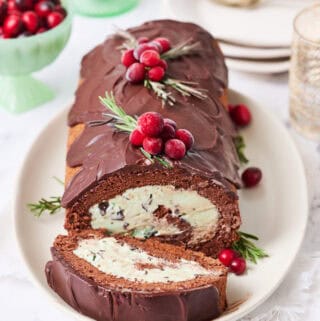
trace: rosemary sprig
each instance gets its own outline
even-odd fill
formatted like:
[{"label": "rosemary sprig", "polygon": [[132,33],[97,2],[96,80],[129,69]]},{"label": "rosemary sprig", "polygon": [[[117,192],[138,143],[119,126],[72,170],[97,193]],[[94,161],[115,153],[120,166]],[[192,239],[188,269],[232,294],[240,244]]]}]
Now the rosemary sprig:
[{"label": "rosemary sprig", "polygon": [[149,89],[153,90],[158,97],[162,99],[163,104],[169,103],[168,104],[171,106],[173,106],[176,100],[175,99],[172,95],[172,93],[165,90],[166,88],[165,84],[158,82],[151,81],[148,79],[147,78],[144,82],[144,86]]},{"label": "rosemary sprig", "polygon": [[[127,114],[121,107],[116,104],[115,98],[112,92],[110,93],[106,92],[104,97],[99,97],[102,104],[114,114],[105,113],[101,114],[106,117],[110,117],[110,119],[105,121],[96,121],[88,123],[92,126],[98,126],[104,124],[108,124],[112,123],[115,128],[121,131],[125,132],[129,134],[137,127],[137,119]],[[152,163],[157,162],[166,168],[172,168],[172,165],[164,157],[160,156],[154,156],[149,153],[142,148],[140,148],[141,153]]]},{"label": "rosemary sprig", "polygon": [[238,233],[239,237],[239,240],[235,242],[232,246],[232,248],[236,251],[244,258],[256,264],[257,264],[257,260],[266,257],[268,257],[268,254],[262,249],[256,246],[253,241],[258,241],[259,239],[257,236],[247,233],[239,231]]},{"label": "rosemary sprig", "polygon": [[182,56],[187,55],[194,54],[197,50],[198,49],[200,44],[199,42],[193,43],[192,44],[192,39],[189,39],[179,44],[161,55],[161,58],[166,60],[175,59]]},{"label": "rosemary sprig", "polygon": [[157,156],[152,155],[146,151],[141,147],[140,150],[143,155],[152,163],[157,162],[166,168],[171,169],[172,167],[172,165],[166,160],[163,157]]},{"label": "rosemary sprig", "polygon": [[[104,113],[103,112],[103,116],[110,117],[110,119],[109,120],[104,122],[104,123],[108,123],[112,122],[115,128],[119,129],[118,130],[130,133],[136,128],[137,124],[137,119],[127,114],[126,113],[122,108],[118,106],[115,100],[115,98],[112,92],[109,94],[107,91],[104,98],[100,96],[99,98],[102,104],[114,114]],[[98,123],[95,120],[94,124]]]},{"label": "rosemary sprig", "polygon": [[116,33],[115,31],[116,36],[123,38],[125,41],[122,45],[117,48],[119,50],[134,49],[138,44],[137,39],[129,32],[125,30],[118,28],[116,28]]},{"label": "rosemary sprig", "polygon": [[244,140],[244,138],[240,135],[239,135],[234,138],[234,142],[239,159],[241,163],[247,164],[249,161],[245,155],[244,150],[246,146]]},{"label": "rosemary sprig", "polygon": [[197,83],[188,81],[177,80],[177,79],[166,78],[163,83],[169,86],[170,86],[179,92],[181,95],[186,96],[193,96],[203,100],[207,98],[206,90],[205,89],[197,88],[193,87],[197,85]]},{"label": "rosemary sprig", "polygon": [[42,198],[36,203],[31,203],[27,205],[28,207],[31,211],[34,216],[39,217],[45,212],[47,212],[51,215],[54,214],[61,209],[61,197],[51,197],[48,199]]}]

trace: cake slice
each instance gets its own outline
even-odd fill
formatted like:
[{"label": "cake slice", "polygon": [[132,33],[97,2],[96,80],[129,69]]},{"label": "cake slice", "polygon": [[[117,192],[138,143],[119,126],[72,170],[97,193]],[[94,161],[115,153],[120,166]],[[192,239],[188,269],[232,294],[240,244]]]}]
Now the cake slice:
[{"label": "cake slice", "polygon": [[[153,91],[140,84],[131,84],[126,78],[126,67],[121,64],[121,53],[117,48],[123,44],[124,39],[114,34],[85,56],[82,62],[81,79],[69,117],[69,140],[67,158],[66,183],[62,204],[66,209],[65,228],[70,232],[77,232],[87,229],[104,229],[113,235],[125,234],[144,239],[152,237],[164,242],[180,245],[188,249],[201,251],[207,255],[215,257],[220,250],[231,245],[238,237],[237,231],[241,223],[238,203],[237,188],[241,185],[238,172],[239,162],[234,142],[237,133],[230,119],[227,109],[227,68],[217,42],[207,31],[194,24],[168,20],[149,21],[128,31],[136,38],[145,37],[151,39],[158,37],[165,37],[169,39],[173,47],[188,41],[198,44],[197,51],[191,55],[186,55],[169,61],[167,73],[170,77],[184,81],[193,81],[207,93],[207,98],[202,100],[192,96],[183,96],[176,91],[171,91],[176,103],[172,106],[165,106]],[[172,169],[165,168],[157,164],[150,164],[141,151],[130,144],[128,134],[116,131],[108,125],[92,127],[90,121],[103,119],[102,113],[108,112],[97,97],[104,96],[106,91],[114,94],[115,101],[129,115],[137,117],[148,111],[158,112],[165,118],[170,118],[176,122],[179,128],[185,128],[193,134],[195,141],[194,145],[184,158],[178,161],[172,161]]]},{"label": "cake slice", "polygon": [[154,239],[143,241],[128,237],[106,237],[102,231],[85,231],[77,235],[57,237],[51,250],[53,260],[47,263],[46,268],[47,282],[59,296],[76,310],[96,320],[105,321],[207,321],[220,315],[226,307],[226,292],[227,270],[216,260],[205,256],[201,253],[190,251],[177,246],[161,243]]}]

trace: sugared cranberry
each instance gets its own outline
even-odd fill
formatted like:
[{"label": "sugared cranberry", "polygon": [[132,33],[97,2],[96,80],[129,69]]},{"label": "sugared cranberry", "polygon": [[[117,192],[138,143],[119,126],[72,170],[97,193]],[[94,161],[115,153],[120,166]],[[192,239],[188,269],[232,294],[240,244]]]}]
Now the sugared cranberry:
[{"label": "sugared cranberry", "polygon": [[180,140],[176,139],[169,139],[165,144],[165,153],[169,158],[173,159],[178,160],[182,159],[185,155],[186,151],[186,147],[184,143]]},{"label": "sugared cranberry", "polygon": [[140,131],[137,129],[136,129],[132,131],[129,137],[131,144],[137,147],[139,147],[143,145],[143,142],[146,136]]},{"label": "sugared cranberry", "polygon": [[258,185],[262,178],[262,172],[259,168],[255,167],[248,167],[242,174],[242,180],[245,186],[245,187],[250,188],[255,186]]},{"label": "sugared cranberry", "polygon": [[41,1],[37,3],[34,8],[36,13],[41,17],[46,17],[53,11],[55,6],[54,5],[51,1]]},{"label": "sugared cranberry", "polygon": [[147,50],[155,50],[155,48],[146,43],[142,44],[139,45],[139,46],[134,49],[134,56],[136,60],[139,60],[143,52]]},{"label": "sugared cranberry", "polygon": [[47,24],[50,29],[54,28],[60,24],[64,19],[64,17],[61,13],[57,12],[51,12],[47,17]]},{"label": "sugared cranberry", "polygon": [[39,21],[40,23],[38,16],[35,12],[31,11],[25,11],[22,16],[22,20],[27,31],[28,31],[31,33],[35,33],[37,30],[39,26]]},{"label": "sugared cranberry", "polygon": [[147,112],[143,114],[138,118],[138,126],[143,133],[148,136],[155,137],[160,136],[164,126],[164,122],[162,117],[159,113],[155,112]]},{"label": "sugared cranberry", "polygon": [[67,16],[67,12],[65,8],[64,9],[61,5],[57,5],[54,9],[54,12],[58,12],[64,16],[62,17],[66,17]]},{"label": "sugared cranberry", "polygon": [[161,67],[160,66],[156,66],[148,70],[148,78],[152,81],[158,82],[162,80],[163,79],[165,74],[165,70]]},{"label": "sugared cranberry", "polygon": [[173,139],[175,136],[175,128],[171,125],[167,123],[165,123],[161,135],[162,139],[165,141],[170,140],[168,139]]},{"label": "sugared cranberry", "polygon": [[185,129],[180,129],[176,131],[176,138],[182,141],[185,145],[186,146],[186,150],[188,150],[193,146],[194,142],[194,138],[191,132]]},{"label": "sugared cranberry", "polygon": [[236,274],[236,275],[240,275],[244,273],[246,269],[246,262],[244,258],[240,257],[237,257],[233,259],[230,265],[230,271]]},{"label": "sugared cranberry", "polygon": [[21,18],[21,17],[14,15],[9,15],[5,20],[3,26],[3,33],[5,37],[9,38],[13,38],[18,36],[23,29],[23,24]]},{"label": "sugared cranberry", "polygon": [[147,50],[143,52],[140,57],[140,62],[144,64],[146,66],[150,67],[157,66],[160,61],[160,57],[159,53],[153,50]]},{"label": "sugared cranberry", "polygon": [[169,50],[171,47],[170,41],[166,38],[162,37],[160,37],[153,40],[153,41],[160,44],[160,45],[162,49],[161,53],[162,52],[165,52]]},{"label": "sugared cranberry", "polygon": [[160,53],[162,52],[162,48],[160,44],[156,42],[152,41],[147,44],[153,49],[151,50],[154,50]]},{"label": "sugared cranberry", "polygon": [[1,26],[7,14],[7,9],[8,7],[6,2],[1,2],[0,0],[0,24]]},{"label": "sugared cranberry", "polygon": [[222,264],[228,267],[230,266],[233,259],[237,257],[237,253],[233,250],[228,248],[221,250],[218,256],[218,258]]},{"label": "sugared cranberry", "polygon": [[158,66],[162,67],[165,71],[167,70],[168,66],[167,62],[165,60],[161,59],[159,62]]},{"label": "sugared cranberry", "polygon": [[150,137],[146,137],[143,141],[143,149],[152,155],[156,155],[161,153],[163,148],[163,142],[161,138]]},{"label": "sugared cranberry", "polygon": [[145,37],[141,37],[139,38],[138,39],[138,44],[148,43],[149,42],[149,38]]},{"label": "sugared cranberry", "polygon": [[175,121],[171,119],[167,118],[164,118],[164,124],[168,124],[172,126],[173,127],[175,128],[173,129],[177,129],[177,125]]},{"label": "sugared cranberry", "polygon": [[134,63],[128,67],[126,74],[126,79],[131,82],[134,83],[139,83],[143,81],[145,77],[145,68],[143,64],[139,63]]},{"label": "sugared cranberry", "polygon": [[125,51],[124,51],[121,58],[121,61],[124,66],[128,67],[134,63],[137,62],[133,55],[133,51],[134,51],[133,49],[129,49]]},{"label": "sugared cranberry", "polygon": [[17,8],[22,11],[31,10],[33,8],[34,2],[33,0],[14,0]]},{"label": "sugared cranberry", "polygon": [[246,105],[240,104],[235,106],[230,110],[230,116],[234,123],[239,126],[243,127],[249,125],[251,121],[251,115],[250,111]]}]

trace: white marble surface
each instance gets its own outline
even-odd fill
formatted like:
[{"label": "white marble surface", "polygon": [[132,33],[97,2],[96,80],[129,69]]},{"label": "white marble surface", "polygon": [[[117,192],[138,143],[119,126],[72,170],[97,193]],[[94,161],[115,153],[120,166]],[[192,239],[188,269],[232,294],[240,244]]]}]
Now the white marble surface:
[{"label": "white marble surface", "polygon": [[[7,321],[31,321],[56,320],[65,321],[70,319],[44,299],[28,278],[26,270],[17,253],[13,235],[11,204],[11,198],[14,192],[14,179],[25,154],[34,138],[59,109],[64,108],[72,99],[73,93],[77,85],[80,60],[83,55],[96,44],[102,41],[107,33],[111,33],[113,25],[124,27],[140,23],[146,20],[162,17],[160,1],[144,0],[136,10],[117,18],[109,19],[93,19],[75,18],[73,33],[69,43],[64,51],[55,63],[38,73],[37,77],[52,86],[57,94],[55,100],[39,108],[25,114],[17,116],[12,115],[0,110],[0,260],[0,320]],[[320,236],[318,232],[320,224],[320,144],[305,140],[291,130],[288,124],[288,96],[287,75],[275,76],[266,76],[248,75],[230,72],[230,86],[261,102],[275,114],[288,128],[300,151],[305,165],[309,188],[310,206],[310,213],[308,229],[302,248],[290,273],[274,295],[263,305],[243,320],[265,321],[274,320],[285,321],[306,320],[315,321],[320,319]]]}]

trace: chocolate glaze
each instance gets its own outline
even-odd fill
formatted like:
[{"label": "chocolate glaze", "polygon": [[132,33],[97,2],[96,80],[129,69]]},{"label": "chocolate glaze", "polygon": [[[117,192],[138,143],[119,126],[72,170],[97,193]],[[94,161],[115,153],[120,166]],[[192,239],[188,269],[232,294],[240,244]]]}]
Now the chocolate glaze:
[{"label": "chocolate glaze", "polygon": [[[196,54],[169,61],[167,74],[172,78],[197,82],[200,88],[208,90],[208,99],[200,100],[194,97],[184,97],[172,91],[177,103],[171,107],[163,107],[161,100],[156,97],[154,93],[140,84],[136,85],[127,82],[125,78],[125,67],[120,63],[121,53],[116,49],[124,40],[116,36],[112,36],[84,57],[82,64],[81,75],[82,81],[76,93],[75,102],[69,115],[69,125],[73,126],[80,123],[102,119],[101,113],[107,111],[100,103],[98,97],[104,95],[105,91],[112,91],[118,104],[130,115],[139,115],[148,111],[157,111],[165,117],[171,118],[177,122],[179,128],[185,128],[191,131],[195,138],[195,145],[188,155],[178,162],[174,162],[175,166],[184,167],[190,174],[199,173],[215,180],[230,190],[230,184],[225,183],[225,178],[239,187],[240,182],[238,172],[239,160],[232,140],[236,133],[228,114],[219,99],[223,94],[227,86],[227,71],[222,54],[215,41],[211,35],[197,25],[168,20],[146,22],[141,26],[128,30],[137,38],[143,36],[151,38],[162,36],[169,38],[173,46],[189,39],[201,44]],[[70,207],[79,196],[90,188],[99,180],[116,171],[129,167],[146,166],[145,159],[141,152],[130,145],[127,134],[118,133],[106,125],[98,127],[90,127],[86,125],[82,133],[70,147],[67,157],[67,164],[71,167],[82,166],[81,170],[74,176],[66,187],[62,202],[63,207]]]},{"label": "chocolate glaze", "polygon": [[114,290],[96,284],[88,278],[78,275],[74,269],[66,262],[63,259],[56,249],[51,249],[53,260],[47,263],[46,268],[46,275],[49,286],[56,292],[70,305],[79,312],[92,318],[99,321],[204,321],[208,321],[222,314],[219,307],[219,293],[217,288],[213,286],[203,287],[198,289],[173,292],[141,292]]}]

